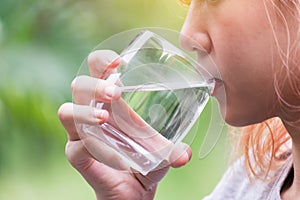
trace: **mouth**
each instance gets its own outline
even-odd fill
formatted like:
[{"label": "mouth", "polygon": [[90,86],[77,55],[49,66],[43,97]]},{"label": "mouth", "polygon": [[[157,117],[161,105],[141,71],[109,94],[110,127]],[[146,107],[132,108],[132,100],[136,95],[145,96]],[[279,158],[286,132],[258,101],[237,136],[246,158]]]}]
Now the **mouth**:
[{"label": "mouth", "polygon": [[211,96],[215,96],[219,88],[221,88],[224,84],[224,83],[221,79],[217,78],[213,78],[209,80],[210,81],[208,82],[213,84],[213,87],[210,94]]}]

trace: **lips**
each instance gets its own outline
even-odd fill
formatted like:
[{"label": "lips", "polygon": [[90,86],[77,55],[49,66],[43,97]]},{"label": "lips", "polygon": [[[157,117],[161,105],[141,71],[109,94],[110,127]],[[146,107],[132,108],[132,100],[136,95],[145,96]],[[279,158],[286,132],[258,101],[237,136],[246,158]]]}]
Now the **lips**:
[{"label": "lips", "polygon": [[209,81],[212,81],[214,83],[214,87],[213,90],[212,90],[210,95],[213,96],[215,96],[217,92],[219,89],[220,88],[224,85],[223,81],[221,79],[215,78],[213,78]]}]

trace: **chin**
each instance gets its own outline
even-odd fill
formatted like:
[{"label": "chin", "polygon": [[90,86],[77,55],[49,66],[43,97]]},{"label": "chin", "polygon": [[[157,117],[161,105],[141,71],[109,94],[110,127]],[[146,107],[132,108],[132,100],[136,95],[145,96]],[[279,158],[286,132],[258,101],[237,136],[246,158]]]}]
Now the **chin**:
[{"label": "chin", "polygon": [[222,106],[220,106],[220,110],[222,117],[227,124],[231,126],[238,127],[242,127],[259,123],[260,123],[267,119],[261,118],[259,118],[258,119],[257,114],[250,115],[252,114],[249,112],[244,113],[237,109],[235,109],[233,113],[231,110],[227,109]]},{"label": "chin", "polygon": [[[226,101],[226,96],[224,90],[223,93],[219,93],[215,95],[215,99],[217,100],[222,117],[227,124],[236,127],[241,127],[255,124],[260,123],[267,119],[268,118],[266,114],[264,113],[259,112],[259,110],[255,109],[243,109],[243,107],[238,108],[237,106],[233,106]],[[250,107],[249,105],[248,108]]]},{"label": "chin", "polygon": [[224,116],[222,112],[222,116],[226,123],[232,126],[237,127],[242,127],[259,123],[263,122],[266,119],[262,119],[255,117],[246,114],[238,113],[230,114],[228,111]]},{"label": "chin", "polygon": [[243,127],[249,125],[253,124],[252,123],[248,123],[243,121],[243,120],[240,119],[238,120],[230,118],[226,118],[224,119],[227,124],[234,127]]}]

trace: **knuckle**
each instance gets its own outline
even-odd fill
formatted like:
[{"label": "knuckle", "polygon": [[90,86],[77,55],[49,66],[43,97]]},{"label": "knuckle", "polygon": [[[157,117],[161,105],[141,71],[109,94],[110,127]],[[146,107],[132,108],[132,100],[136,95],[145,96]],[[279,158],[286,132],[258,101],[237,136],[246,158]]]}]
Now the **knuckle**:
[{"label": "knuckle", "polygon": [[90,77],[86,75],[82,75],[75,77],[72,82],[71,85],[71,90],[74,96],[75,92],[75,91],[80,90],[80,88],[84,85],[89,81]]},{"label": "knuckle", "polygon": [[90,53],[87,60],[88,62],[89,67],[104,67],[108,65],[114,60],[118,57],[119,57],[117,53],[111,50],[97,50]]},{"label": "knuckle", "polygon": [[77,76],[72,82],[72,84],[75,88],[76,86],[76,84],[80,84],[84,83],[90,79],[90,77],[86,75],[79,75],[81,76]]},{"label": "knuckle", "polygon": [[57,112],[58,117],[61,121],[65,121],[69,119],[70,117],[69,111],[73,104],[68,102],[63,104],[59,107],[59,108]]},{"label": "knuckle", "polygon": [[96,86],[94,91],[94,95],[95,99],[103,99],[105,90],[106,87],[104,83],[106,82],[98,82]]},{"label": "knuckle", "polygon": [[66,145],[65,151],[66,157],[69,163],[76,169],[80,171],[87,169],[92,163],[93,159],[90,158],[92,158],[87,151],[82,141],[80,140],[76,141],[69,142],[71,141],[69,141]]},{"label": "knuckle", "polygon": [[89,66],[94,63],[97,62],[98,62],[99,58],[97,57],[101,56],[100,50],[95,50],[97,51],[94,51],[89,54],[87,59]]},{"label": "knuckle", "polygon": [[73,149],[74,149],[72,144],[71,142],[67,142],[65,149],[65,154],[68,161],[72,164],[74,162],[75,158],[75,154],[72,152],[74,152]]},{"label": "knuckle", "polygon": [[75,141],[70,142],[67,142],[65,149],[65,152],[67,160],[73,165],[76,165],[77,161],[78,163],[79,156],[84,149],[83,144],[82,146],[81,141]]},{"label": "knuckle", "polygon": [[77,81],[77,77],[75,78],[74,78],[71,84],[71,90],[73,94],[75,90],[75,86]]}]

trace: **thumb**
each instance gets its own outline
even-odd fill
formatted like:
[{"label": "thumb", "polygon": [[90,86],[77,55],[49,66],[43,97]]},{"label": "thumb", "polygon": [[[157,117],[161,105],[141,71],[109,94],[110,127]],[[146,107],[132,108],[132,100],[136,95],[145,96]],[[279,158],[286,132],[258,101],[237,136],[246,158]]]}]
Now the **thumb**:
[{"label": "thumb", "polygon": [[155,189],[156,186],[159,181],[165,176],[169,169],[169,166],[176,168],[183,166],[188,163],[191,158],[192,154],[191,148],[187,144],[183,143],[177,143],[174,148],[171,154],[168,162],[166,161],[160,164],[160,166],[155,170],[150,172],[145,176],[139,173],[134,173],[134,175],[139,181],[144,188],[149,191]]},{"label": "thumb", "polygon": [[170,166],[174,168],[178,168],[183,166],[189,162],[192,156],[192,152],[191,148],[186,144],[181,142],[176,144],[174,145],[176,145],[170,156],[169,160],[170,164]]}]

